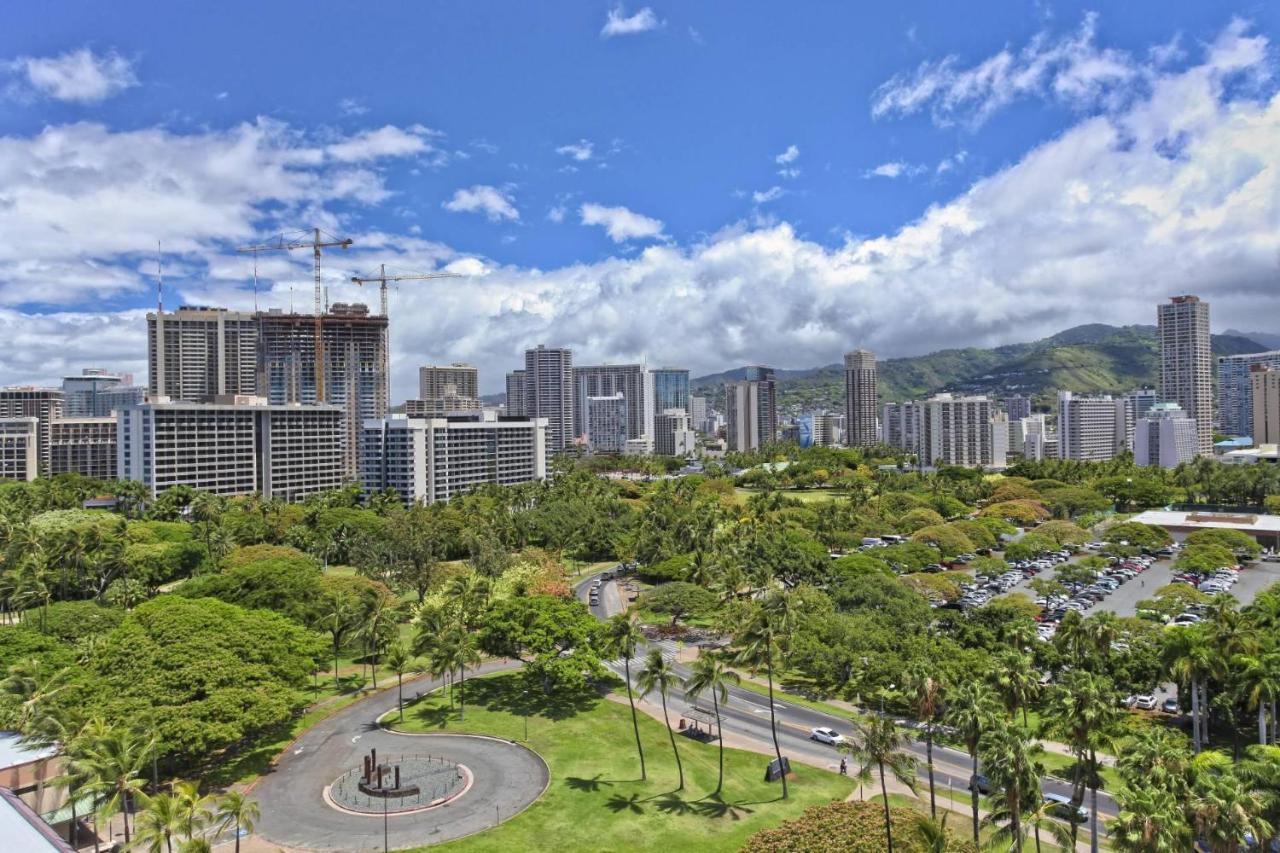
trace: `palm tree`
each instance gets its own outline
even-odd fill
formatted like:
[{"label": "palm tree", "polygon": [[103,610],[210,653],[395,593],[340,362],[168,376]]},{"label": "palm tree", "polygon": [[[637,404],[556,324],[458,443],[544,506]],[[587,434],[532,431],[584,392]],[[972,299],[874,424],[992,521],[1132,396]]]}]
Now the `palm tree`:
[{"label": "palm tree", "polygon": [[942,683],[923,666],[917,666],[908,672],[907,677],[906,692],[915,712],[917,720],[924,725],[926,748],[926,763],[929,788],[931,817],[937,819],[933,757],[933,736],[934,724],[942,709]]},{"label": "palm tree", "polygon": [[1053,701],[1046,710],[1046,720],[1050,729],[1064,736],[1077,760],[1073,801],[1083,799],[1083,787],[1087,785],[1090,792],[1091,852],[1098,853],[1097,790],[1099,784],[1097,747],[1107,741],[1108,732],[1119,720],[1116,698],[1107,679],[1082,670],[1074,670],[1066,676],[1053,693]]},{"label": "palm tree", "polygon": [[40,740],[43,733],[57,729],[57,716],[50,711],[48,704],[51,699],[68,687],[67,678],[69,670],[65,669],[46,674],[40,658],[31,658],[17,663],[9,668],[7,677],[0,681],[0,693],[13,697],[21,702],[15,726],[27,740]]},{"label": "palm tree", "polygon": [[1268,726],[1267,711],[1280,697],[1280,651],[1271,651],[1258,655],[1237,655],[1233,661],[1234,669],[1245,690],[1245,697],[1249,706],[1257,708],[1258,718],[1259,745],[1268,744]]},{"label": "palm tree", "polygon": [[660,696],[664,719],[677,765],[679,781],[677,790],[683,790],[684,786],[683,768],[674,736],[667,713],[667,697],[671,687],[679,681],[674,669],[664,658],[661,649],[653,648],[647,653],[644,664],[637,678],[637,687],[643,697],[656,690]]},{"label": "palm tree", "polygon": [[377,690],[377,675],[378,653],[386,639],[385,635],[391,618],[386,601],[380,596],[375,595],[368,599],[360,618],[359,637],[364,640],[366,651],[371,660],[372,670],[372,688]]},{"label": "palm tree", "polygon": [[979,842],[980,835],[979,818],[979,793],[977,781],[979,769],[979,747],[982,738],[987,731],[997,725],[1000,717],[998,700],[990,687],[983,681],[972,680],[958,685],[953,692],[943,717],[945,724],[955,729],[959,738],[964,742],[972,763],[971,791],[972,823],[973,836],[975,844]]},{"label": "palm tree", "polygon": [[842,746],[860,765],[858,773],[859,777],[865,779],[870,777],[870,771],[874,767],[878,772],[882,795],[888,853],[893,851],[891,815],[886,782],[886,770],[914,792],[915,788],[914,771],[914,759],[905,753],[907,739],[892,719],[886,716],[872,716],[865,719],[854,718],[852,722],[851,739]]},{"label": "palm tree", "polygon": [[1247,748],[1245,757],[1238,766],[1238,772],[1243,780],[1263,796],[1265,810],[1263,816],[1271,826],[1271,844],[1263,845],[1263,849],[1270,850],[1280,848],[1280,746],[1268,745],[1255,745]]},{"label": "palm tree", "polygon": [[474,635],[461,626],[452,626],[441,637],[432,654],[432,667],[438,673],[459,672],[459,720],[465,719],[465,674],[466,668],[479,665],[481,658]]},{"label": "palm tree", "polygon": [[1035,697],[1040,690],[1039,677],[1030,655],[1009,651],[1001,655],[997,661],[995,673],[995,687],[1003,698],[1006,709],[1012,718],[1021,709],[1024,727],[1028,726],[1028,705]]},{"label": "palm tree", "polygon": [[1193,751],[1199,753],[1202,747],[1201,704],[1201,685],[1211,671],[1213,652],[1204,631],[1197,626],[1172,628],[1167,631],[1162,653],[1162,662],[1165,669],[1180,686],[1189,686],[1192,702]]},{"label": "palm tree", "polygon": [[741,682],[738,674],[728,669],[721,658],[716,655],[704,653],[695,660],[691,667],[691,675],[684,683],[687,697],[692,703],[704,692],[710,692],[712,698],[719,745],[719,772],[717,786],[713,795],[719,795],[722,789],[724,774],[724,745],[721,728],[720,703],[727,703],[729,699],[728,685]]},{"label": "palm tree", "polygon": [[230,790],[217,798],[214,818],[219,834],[231,828],[235,831],[235,853],[240,852],[240,833],[242,829],[251,834],[260,815],[260,808],[256,802],[248,799],[243,792]]},{"label": "palm tree", "polygon": [[1193,817],[1198,834],[1208,845],[1211,853],[1235,853],[1249,835],[1256,839],[1269,837],[1274,830],[1262,815],[1265,807],[1261,795],[1252,791],[1232,770],[1221,772],[1208,772],[1198,773],[1192,792],[1189,810]]},{"label": "palm tree", "polygon": [[979,748],[992,785],[1001,791],[1001,811],[1008,822],[1003,832],[1011,840],[1014,853],[1021,853],[1023,845],[1022,815],[1040,793],[1040,781],[1044,770],[1035,757],[1044,750],[1024,732],[1013,727],[1006,726],[989,731],[983,735]]},{"label": "palm tree", "polygon": [[212,530],[225,508],[224,501],[221,497],[212,493],[202,491],[196,493],[190,504],[190,508],[192,520],[201,525],[206,547],[206,552],[211,565],[216,566],[216,561],[212,544]]},{"label": "palm tree", "polygon": [[342,596],[335,594],[329,596],[325,604],[325,609],[320,621],[320,627],[331,636],[333,654],[335,691],[340,688],[338,659],[342,641],[354,624],[357,615],[351,604]]},{"label": "palm tree", "polygon": [[182,831],[184,817],[182,811],[182,805],[178,797],[167,793],[161,793],[149,797],[144,794],[138,795],[145,809],[137,816],[136,827],[136,836],[131,846],[145,850],[149,853],[173,853],[172,841],[174,836]]},{"label": "palm tree", "polygon": [[913,819],[913,827],[916,840],[922,853],[948,853],[956,848],[951,835],[947,829],[947,821],[951,812],[944,812],[941,820],[921,814],[915,815]]},{"label": "palm tree", "polygon": [[404,674],[413,668],[413,659],[402,642],[396,641],[387,650],[384,662],[389,669],[397,676],[398,704],[398,712],[399,720],[403,723],[403,697],[402,682]]},{"label": "palm tree", "polygon": [[647,780],[645,760],[640,736],[632,686],[630,663],[640,645],[645,639],[635,618],[624,613],[620,613],[612,617],[605,626],[604,637],[606,653],[623,659],[626,686],[636,744],[640,762],[641,780]]},{"label": "palm tree", "polygon": [[99,807],[99,814],[107,819],[117,813],[122,813],[126,845],[131,841],[128,815],[131,801],[140,794],[145,784],[141,775],[157,745],[154,735],[148,737],[128,728],[109,729],[99,722],[95,727],[98,733],[85,748],[84,760],[91,769],[94,779],[89,788],[102,797]]},{"label": "palm tree", "polygon": [[1186,747],[1185,737],[1166,728],[1143,727],[1132,736],[1117,759],[1116,765],[1122,776],[1132,788],[1145,787],[1157,787],[1170,791],[1178,803],[1185,802],[1191,773],[1191,756]]},{"label": "palm tree", "polygon": [[[782,650],[777,640],[773,624],[767,611],[761,609],[753,619],[738,642],[741,649],[736,659],[738,663],[748,665],[754,670],[764,669],[767,678],[768,698],[772,738],[779,767],[783,768],[784,764],[778,738],[773,686],[773,675],[775,665],[782,656]],[[788,798],[788,785],[786,773],[782,772],[781,776],[783,796],[784,800]]]},{"label": "palm tree", "polygon": [[1132,788],[1127,786],[1116,793],[1120,813],[1108,823],[1109,834],[1113,848],[1122,853],[1181,853],[1192,848],[1191,830],[1185,820],[1182,804],[1170,790],[1154,785],[1140,785]]},{"label": "palm tree", "polygon": [[183,837],[189,840],[195,836],[196,832],[207,824],[211,817],[209,811],[210,799],[200,794],[198,782],[184,781],[176,784],[173,791],[181,820]]}]

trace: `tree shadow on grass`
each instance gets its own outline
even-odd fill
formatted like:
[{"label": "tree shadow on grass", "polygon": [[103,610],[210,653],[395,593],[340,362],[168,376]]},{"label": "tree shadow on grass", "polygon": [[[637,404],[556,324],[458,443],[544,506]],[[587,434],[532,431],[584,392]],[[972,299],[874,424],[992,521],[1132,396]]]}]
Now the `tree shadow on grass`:
[{"label": "tree shadow on grass", "polygon": [[683,799],[674,793],[669,793],[664,795],[656,801],[656,806],[659,811],[665,814],[674,815],[683,815],[688,814],[694,811],[694,807]]},{"label": "tree shadow on grass", "polygon": [[734,820],[740,820],[743,816],[754,813],[753,809],[747,807],[747,803],[734,803],[726,802],[718,793],[692,803],[692,810],[700,816],[712,818],[730,818]]},{"label": "tree shadow on grass", "polygon": [[604,787],[611,787],[614,783],[609,780],[600,779],[603,774],[597,774],[592,778],[574,777],[566,777],[565,784],[572,789],[584,792],[599,792]]},{"label": "tree shadow on grass", "polygon": [[638,815],[644,814],[645,810],[641,804],[640,794],[634,793],[629,796],[625,796],[621,794],[614,794],[606,801],[606,807],[615,813],[629,812]]},{"label": "tree shadow on grass", "polygon": [[522,674],[495,676],[468,680],[466,687],[467,702],[490,710],[521,716],[540,717],[551,720],[562,720],[595,708],[602,700],[600,695],[588,685],[578,689],[558,689],[551,695],[545,695],[541,683]]}]

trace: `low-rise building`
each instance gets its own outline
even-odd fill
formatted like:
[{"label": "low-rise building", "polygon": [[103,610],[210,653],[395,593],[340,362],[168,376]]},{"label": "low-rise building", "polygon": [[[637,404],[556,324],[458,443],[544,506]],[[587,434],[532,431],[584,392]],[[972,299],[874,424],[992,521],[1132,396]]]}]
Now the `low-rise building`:
[{"label": "low-rise building", "polygon": [[696,432],[691,428],[690,417],[684,408],[670,408],[655,416],[654,452],[658,455],[673,456],[690,456],[696,452]]},{"label": "low-rise building", "polygon": [[362,435],[360,483],[367,496],[389,489],[395,490],[405,504],[443,502],[485,483],[509,485],[546,478],[547,419],[500,415],[492,411],[481,410],[438,418],[411,418],[400,416],[365,421]]},{"label": "low-rise building", "polygon": [[422,418],[443,417],[456,412],[476,411],[484,408],[479,398],[447,395],[431,398],[406,400],[404,414],[411,418]]},{"label": "low-rise building", "polygon": [[296,501],[315,493],[340,488],[345,481],[344,443],[346,432],[344,408],[330,405],[268,405],[262,397],[218,396],[213,403],[186,403],[160,398],[117,412],[117,476],[144,483],[154,496],[178,484],[226,496],[261,493],[265,498]]}]

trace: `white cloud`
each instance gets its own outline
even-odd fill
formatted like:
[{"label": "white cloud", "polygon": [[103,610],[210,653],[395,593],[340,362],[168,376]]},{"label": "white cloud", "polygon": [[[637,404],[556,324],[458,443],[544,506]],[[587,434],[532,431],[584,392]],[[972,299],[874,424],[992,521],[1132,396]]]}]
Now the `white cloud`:
[{"label": "white cloud", "polygon": [[450,200],[442,204],[445,209],[456,212],[484,213],[490,221],[519,220],[519,213],[509,193],[499,188],[487,185],[474,185],[468,188],[458,189]]},{"label": "white cloud", "polygon": [[922,63],[914,73],[896,75],[876,89],[872,101],[872,115],[877,118],[895,115],[909,115],[928,108],[935,122],[945,126],[959,121],[976,127],[1007,105],[1026,97],[1050,97],[1072,106],[1089,107],[1105,101],[1125,102],[1133,93],[1129,85],[1142,76],[1140,67],[1126,52],[1096,46],[1097,14],[1093,12],[1086,14],[1076,32],[1055,39],[1043,31],[1018,52],[1006,48],[972,66],[963,67],[956,55]]},{"label": "white cloud", "polygon": [[339,111],[345,116],[359,116],[369,113],[369,108],[362,103],[359,99],[353,98],[344,98],[339,101],[338,106]]},{"label": "white cloud", "polygon": [[554,223],[559,224],[563,222],[567,213],[566,207],[562,205],[558,205],[549,209],[547,213],[547,219]]},{"label": "white cloud", "polygon": [[941,175],[947,173],[960,166],[966,161],[969,153],[965,150],[961,150],[954,154],[939,161],[935,169],[935,175]]},{"label": "white cloud", "polygon": [[426,138],[434,133],[419,124],[404,130],[391,124],[379,128],[362,132],[325,147],[330,158],[340,162],[349,163],[368,161],[389,157],[399,157],[428,152],[432,147]]},{"label": "white cloud", "polygon": [[766,190],[762,191],[756,191],[752,193],[753,201],[757,204],[762,204],[771,202],[783,196],[786,192],[781,186],[773,186]]},{"label": "white cloud", "polygon": [[880,177],[892,179],[903,177],[911,178],[924,171],[924,167],[918,164],[912,164],[902,161],[888,161],[862,173],[864,178]]},{"label": "white cloud", "polygon": [[650,7],[645,7],[628,17],[622,7],[618,6],[609,11],[606,22],[601,31],[601,37],[608,38],[624,35],[637,34],[656,29],[662,26],[662,22]]},{"label": "white cloud", "polygon": [[577,142],[560,146],[555,149],[557,153],[569,157],[573,160],[578,161],[585,161],[590,160],[593,155],[594,145],[590,140],[582,139]]},{"label": "white cloud", "polygon": [[10,63],[10,69],[23,77],[26,85],[39,94],[62,101],[88,103],[100,102],[138,84],[132,62],[114,51],[101,56],[86,48],[81,48],[53,57],[21,57]]},{"label": "white cloud", "polygon": [[790,144],[785,151],[775,157],[775,162],[780,165],[786,165],[792,163],[797,160],[800,155],[799,147],[794,144]]},{"label": "white cloud", "polygon": [[580,208],[581,224],[586,225],[598,225],[604,227],[610,239],[617,243],[642,239],[659,239],[663,237],[664,224],[659,220],[636,213],[623,206],[610,207],[594,203],[585,203]]}]

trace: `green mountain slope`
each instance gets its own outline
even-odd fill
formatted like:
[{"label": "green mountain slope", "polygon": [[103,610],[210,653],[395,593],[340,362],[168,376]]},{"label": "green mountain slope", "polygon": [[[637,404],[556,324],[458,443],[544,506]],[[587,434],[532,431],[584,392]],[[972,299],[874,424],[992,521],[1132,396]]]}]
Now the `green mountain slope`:
[{"label": "green mountain slope", "polygon": [[[1050,395],[1061,389],[1084,393],[1122,393],[1140,386],[1155,386],[1158,382],[1158,351],[1154,326],[1115,326],[1091,324],[1072,328],[1042,340],[987,349],[971,348],[945,350],[922,356],[883,360],[879,365],[880,397],[885,401],[918,398],[942,391],[997,394]],[[782,409],[790,411],[826,408],[838,410],[843,404],[843,374],[839,363],[811,369],[778,371]],[[1267,348],[1255,341],[1235,335],[1213,335],[1212,342],[1214,356],[1262,351]],[[721,400],[724,381],[742,376],[741,369],[693,379],[693,388]]]}]

